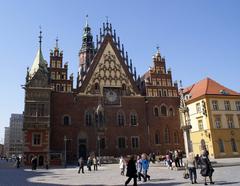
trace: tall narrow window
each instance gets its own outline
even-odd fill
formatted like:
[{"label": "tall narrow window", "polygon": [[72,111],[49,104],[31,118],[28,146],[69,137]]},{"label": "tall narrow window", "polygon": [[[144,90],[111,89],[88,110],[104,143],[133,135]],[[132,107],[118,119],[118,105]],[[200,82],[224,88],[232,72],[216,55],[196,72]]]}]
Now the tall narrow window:
[{"label": "tall narrow window", "polygon": [[236,140],[232,138],[231,140],[231,144],[232,150],[233,152],[237,152],[237,146],[235,141]]},{"label": "tall narrow window", "polygon": [[199,130],[203,130],[203,121],[202,120],[198,120],[198,126]]},{"label": "tall narrow window", "polygon": [[159,115],[159,111],[157,107],[154,107],[154,116],[158,117]]},{"label": "tall narrow window", "polygon": [[126,146],[125,137],[119,137],[118,140],[118,147],[119,149],[123,149],[127,147]]},{"label": "tall narrow window", "polygon": [[117,115],[117,120],[118,126],[124,126],[125,122],[124,115],[122,112],[118,112]]},{"label": "tall narrow window", "polygon": [[200,103],[197,103],[196,106],[196,111],[197,113],[201,113],[201,108]]},{"label": "tall narrow window", "polygon": [[236,106],[236,110],[239,111],[240,111],[240,101],[236,101],[235,104]]},{"label": "tall narrow window", "polygon": [[215,116],[214,120],[215,118],[215,124],[216,128],[221,128],[221,120],[220,116]]},{"label": "tall narrow window", "polygon": [[136,113],[132,113],[131,112],[130,117],[131,126],[136,126],[137,124],[137,117]]},{"label": "tall narrow window", "polygon": [[41,145],[41,134],[33,134],[32,139],[32,145]]},{"label": "tall narrow window", "polygon": [[218,102],[217,100],[213,100],[212,102],[212,106],[213,110],[217,111],[218,109],[219,111]]},{"label": "tall narrow window", "polygon": [[139,148],[139,137],[132,137],[131,140],[132,148],[134,149]]},{"label": "tall narrow window", "polygon": [[173,108],[170,108],[169,111],[169,115],[170,117],[174,116],[174,113]]},{"label": "tall narrow window", "polygon": [[169,129],[167,128],[165,128],[164,137],[164,142],[166,143],[170,143],[169,133]]},{"label": "tall narrow window", "polygon": [[86,126],[91,126],[92,124],[92,114],[88,111],[87,113],[86,111],[85,118],[85,122]]},{"label": "tall narrow window", "polygon": [[227,115],[226,118],[227,116],[227,120],[228,128],[234,128],[235,126],[234,127],[233,116],[231,115]]},{"label": "tall narrow window", "polygon": [[158,130],[155,134],[155,144],[160,144],[160,137],[159,132]]},{"label": "tall narrow window", "polygon": [[100,88],[98,83],[95,83],[94,88],[95,89],[95,93],[100,93]]},{"label": "tall narrow window", "polygon": [[68,116],[64,116],[63,119],[63,124],[66,125],[70,125],[70,117]]},{"label": "tall narrow window", "polygon": [[161,108],[161,115],[163,116],[167,116],[167,111],[166,106],[162,105]]},{"label": "tall narrow window", "polygon": [[105,138],[100,138],[100,147],[101,149],[105,149],[106,147],[106,143]]},{"label": "tall narrow window", "polygon": [[219,148],[219,150],[222,154],[225,150],[224,149],[224,144],[222,139],[219,139],[218,142]]},{"label": "tall narrow window", "polygon": [[231,111],[230,101],[224,101],[224,104],[225,110],[229,111],[230,109]]},{"label": "tall narrow window", "polygon": [[179,144],[179,140],[178,133],[177,131],[174,131],[174,142],[175,144]]}]

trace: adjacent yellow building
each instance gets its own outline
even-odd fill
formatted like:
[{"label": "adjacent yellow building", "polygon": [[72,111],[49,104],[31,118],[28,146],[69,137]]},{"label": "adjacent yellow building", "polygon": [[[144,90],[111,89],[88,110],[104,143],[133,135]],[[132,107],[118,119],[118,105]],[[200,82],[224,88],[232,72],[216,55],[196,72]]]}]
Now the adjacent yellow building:
[{"label": "adjacent yellow building", "polygon": [[215,81],[209,78],[206,78],[183,90],[184,99],[189,112],[190,123],[192,127],[190,130],[190,144],[192,151],[196,154],[201,154],[201,150],[205,148],[208,149],[210,157],[217,158],[240,157],[240,94],[221,85]]}]

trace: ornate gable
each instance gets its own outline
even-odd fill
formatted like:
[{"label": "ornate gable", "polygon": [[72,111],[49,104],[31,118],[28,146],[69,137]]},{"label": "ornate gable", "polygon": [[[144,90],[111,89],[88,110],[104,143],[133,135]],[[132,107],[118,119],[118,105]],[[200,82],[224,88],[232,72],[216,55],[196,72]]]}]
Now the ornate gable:
[{"label": "ornate gable", "polygon": [[89,95],[95,94],[99,94],[103,95],[105,91],[104,90],[106,87],[111,88],[120,88],[122,95],[138,95],[139,93],[137,88],[136,83],[133,78],[133,75],[129,72],[128,68],[123,59],[113,40],[111,35],[107,34],[104,39],[101,46],[96,54],[84,80],[79,92]]}]

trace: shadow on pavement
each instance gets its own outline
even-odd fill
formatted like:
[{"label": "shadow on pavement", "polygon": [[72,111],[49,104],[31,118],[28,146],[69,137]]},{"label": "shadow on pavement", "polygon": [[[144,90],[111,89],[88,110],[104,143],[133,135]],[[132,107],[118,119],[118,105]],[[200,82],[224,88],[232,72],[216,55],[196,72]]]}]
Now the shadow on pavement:
[{"label": "shadow on pavement", "polygon": [[228,185],[239,184],[240,185],[239,183],[240,183],[240,182],[232,182],[223,181],[219,181],[214,183],[217,185]]},{"label": "shadow on pavement", "polygon": [[[4,169],[0,168],[0,185],[3,186],[26,186],[39,185],[39,186],[43,185],[48,186],[52,186],[56,185],[57,186],[57,184],[41,183],[37,182],[33,182],[27,181],[30,179],[34,177],[39,177],[38,181],[45,181],[45,178],[41,179],[41,176],[46,176],[46,174],[51,175],[56,175],[57,177],[57,174],[51,172],[45,171],[38,172],[38,170],[34,171],[27,169],[29,170],[23,170],[23,168],[18,169],[14,168],[12,168]],[[14,173],[14,177],[13,175]]]}]

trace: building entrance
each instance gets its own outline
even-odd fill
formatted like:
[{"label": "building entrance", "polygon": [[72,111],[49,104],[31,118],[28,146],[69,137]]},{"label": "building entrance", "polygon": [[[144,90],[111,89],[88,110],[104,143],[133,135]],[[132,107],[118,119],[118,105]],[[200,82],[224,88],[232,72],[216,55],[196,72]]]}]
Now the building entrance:
[{"label": "building entrance", "polygon": [[85,139],[79,139],[78,152],[79,150],[78,155],[79,153],[79,157],[82,157],[85,161],[87,158],[87,151],[86,144],[87,140]]}]

